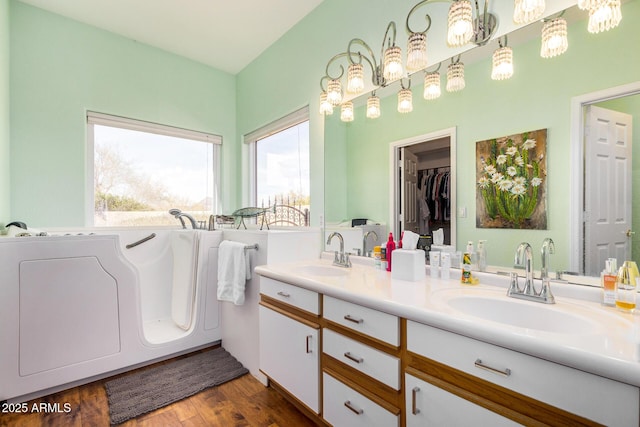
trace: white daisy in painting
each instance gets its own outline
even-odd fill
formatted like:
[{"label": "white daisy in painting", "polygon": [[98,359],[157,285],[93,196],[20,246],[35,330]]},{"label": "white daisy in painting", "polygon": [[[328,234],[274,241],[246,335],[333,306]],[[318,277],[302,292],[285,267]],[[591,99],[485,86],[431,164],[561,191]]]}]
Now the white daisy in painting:
[{"label": "white daisy in painting", "polygon": [[498,155],[496,159],[496,162],[498,165],[502,165],[506,163],[507,161],[507,156],[503,154],[499,155]]},{"label": "white daisy in painting", "polygon": [[517,155],[517,148],[514,146],[510,146],[512,147],[508,147],[506,151],[506,154],[513,157],[516,153]]},{"label": "white daisy in painting", "polygon": [[536,187],[542,184],[542,179],[538,177],[534,177],[536,178],[532,178],[531,183],[532,186]]},{"label": "white daisy in painting", "polygon": [[494,175],[497,171],[495,167],[496,166],[490,165],[486,165],[484,169],[486,173],[490,175]]},{"label": "white daisy in painting", "polygon": [[513,179],[515,185],[520,185],[525,186],[526,184],[526,178],[522,176],[518,176]]},{"label": "white daisy in painting", "polygon": [[507,174],[512,177],[516,175],[517,173],[517,169],[513,166],[509,166],[507,169]]},{"label": "white daisy in painting", "polygon": [[484,189],[488,188],[489,184],[489,180],[486,176],[482,176],[478,181],[478,184],[480,188]]},{"label": "white daisy in painting", "polygon": [[524,161],[522,157],[520,156],[516,156],[514,159],[514,163],[518,166],[522,166],[524,165]]},{"label": "white daisy in painting", "polygon": [[526,190],[525,186],[524,185],[516,184],[518,185],[514,185],[511,189],[511,193],[517,196],[525,194]]},{"label": "white daisy in painting", "polygon": [[504,175],[501,173],[497,172],[492,175],[491,180],[494,184],[498,183],[504,179]]},{"label": "white daisy in painting", "polygon": [[504,179],[498,183],[498,186],[501,191],[506,191],[510,190],[513,186],[513,181],[506,179]]},{"label": "white daisy in painting", "polygon": [[536,145],[536,140],[532,139],[527,139],[523,144],[523,148],[528,150],[534,148]]}]

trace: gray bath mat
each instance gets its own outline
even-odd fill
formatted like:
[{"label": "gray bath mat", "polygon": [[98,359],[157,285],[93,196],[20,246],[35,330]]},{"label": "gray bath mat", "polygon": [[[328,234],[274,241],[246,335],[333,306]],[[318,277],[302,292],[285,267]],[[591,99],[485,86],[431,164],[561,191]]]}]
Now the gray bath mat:
[{"label": "gray bath mat", "polygon": [[224,383],[247,373],[247,369],[224,349],[220,347],[213,350],[202,352],[164,364],[127,375],[106,382],[105,386],[108,399],[111,424],[118,424],[195,394],[207,388]]}]

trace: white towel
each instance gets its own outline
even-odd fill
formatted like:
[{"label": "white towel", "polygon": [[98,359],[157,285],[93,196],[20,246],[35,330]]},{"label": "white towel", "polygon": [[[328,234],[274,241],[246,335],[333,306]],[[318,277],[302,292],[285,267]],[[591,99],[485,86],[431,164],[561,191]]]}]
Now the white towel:
[{"label": "white towel", "polygon": [[245,289],[246,281],[251,278],[251,273],[249,260],[245,252],[245,244],[226,240],[221,242],[218,254],[218,283],[217,296],[218,300],[232,302],[236,305],[243,305],[245,298]]}]

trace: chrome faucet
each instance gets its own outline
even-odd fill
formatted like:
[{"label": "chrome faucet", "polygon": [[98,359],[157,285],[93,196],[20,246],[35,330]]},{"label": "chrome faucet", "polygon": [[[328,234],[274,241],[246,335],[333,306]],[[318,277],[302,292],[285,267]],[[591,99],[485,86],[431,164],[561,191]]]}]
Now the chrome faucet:
[{"label": "chrome faucet", "polygon": [[368,236],[373,235],[376,241],[378,238],[378,236],[376,232],[372,230],[365,232],[363,238],[362,252],[362,256],[368,256],[367,254],[366,245]]},{"label": "chrome faucet", "polygon": [[542,280],[549,277],[548,274],[549,262],[550,254],[555,254],[555,246],[553,240],[550,238],[545,238],[542,245],[541,250],[542,259],[541,276]]},{"label": "chrome faucet", "polygon": [[328,237],[326,245],[329,245],[334,236],[339,239],[339,252],[337,251],[334,252],[334,258],[333,265],[343,267],[351,267],[351,262],[349,258],[349,254],[344,252],[344,240],[341,234],[337,232],[332,232]]},{"label": "chrome faucet", "polygon": [[173,215],[175,218],[180,220],[183,229],[187,228],[185,223],[183,217],[185,217],[189,220],[191,224],[193,229],[198,229],[199,227],[197,225],[196,221],[191,215],[187,213],[184,213],[179,209],[174,208],[169,210],[169,214]]},{"label": "chrome faucet", "polygon": [[542,287],[540,292],[536,292],[534,285],[533,270],[533,254],[532,249],[529,243],[523,242],[517,248],[515,256],[515,267],[524,267],[525,271],[525,281],[524,288],[520,288],[518,281],[517,273],[511,273],[510,285],[507,294],[510,297],[550,304],[556,303],[551,291],[549,283],[550,281],[548,277],[542,277]]}]

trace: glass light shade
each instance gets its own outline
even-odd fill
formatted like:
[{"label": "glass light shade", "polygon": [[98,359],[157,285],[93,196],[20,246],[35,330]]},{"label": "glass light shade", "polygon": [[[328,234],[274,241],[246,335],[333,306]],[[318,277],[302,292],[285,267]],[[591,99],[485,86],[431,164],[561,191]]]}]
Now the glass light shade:
[{"label": "glass light shade", "polygon": [[345,122],[350,122],[354,120],[354,114],[353,103],[350,101],[346,101],[348,102],[343,103],[341,107],[341,120]]},{"label": "glass light shade", "polygon": [[451,46],[462,46],[468,43],[472,38],[474,33],[473,28],[472,6],[470,0],[458,0],[453,2],[449,9],[448,16],[447,43]]},{"label": "glass light shade", "polygon": [[320,103],[319,110],[320,114],[326,115],[330,115],[333,114],[333,107],[327,98],[327,93],[323,91],[320,96]]},{"label": "glass light shade", "polygon": [[401,57],[402,53],[400,47],[394,45],[394,46],[388,48],[384,53],[383,76],[386,80],[391,81],[399,79],[403,75],[402,59]]},{"label": "glass light shade", "polygon": [[434,72],[425,74],[424,85],[424,99],[429,100],[437,99],[441,94],[440,72]]},{"label": "glass light shade", "polygon": [[410,89],[401,89],[398,93],[398,105],[397,110],[401,113],[408,113],[413,110],[412,99],[412,93]]},{"label": "glass light shade", "polygon": [[493,62],[491,77],[494,80],[504,80],[509,78],[513,76],[513,52],[511,47],[505,46],[494,50],[492,64]]},{"label": "glass light shade", "polygon": [[578,1],[577,5],[579,9],[584,10],[588,10],[593,8],[597,6],[602,0],[578,0]]},{"label": "glass light shade", "polygon": [[414,72],[427,67],[427,49],[426,34],[422,33],[412,33],[408,39],[407,56],[407,71]]},{"label": "glass light shade", "polygon": [[364,72],[363,65],[355,63],[348,66],[348,71],[347,90],[349,93],[358,94],[364,90]]},{"label": "glass light shade", "polygon": [[449,92],[454,92],[463,90],[465,86],[464,71],[464,63],[453,63],[448,66],[447,73],[447,79],[446,90]]},{"label": "glass light shade", "polygon": [[515,0],[514,14],[513,18],[515,23],[522,24],[529,23],[541,17],[544,12],[545,8],[545,0]]},{"label": "glass light shade", "polygon": [[551,58],[563,54],[568,49],[567,28],[567,21],[563,18],[559,17],[545,22],[542,31],[542,41],[540,55],[544,58]]},{"label": "glass light shade", "polygon": [[374,95],[373,95],[368,98],[367,103],[366,117],[374,119],[380,117],[381,113],[380,104],[380,98]]},{"label": "glass light shade", "polygon": [[589,9],[588,31],[591,33],[598,33],[603,31],[607,31],[618,26],[622,18],[621,9],[621,4],[620,0],[600,0],[597,5]]},{"label": "glass light shade", "polygon": [[332,106],[338,106],[342,101],[342,88],[341,83],[339,79],[333,79],[328,81],[327,88],[327,99]]}]

